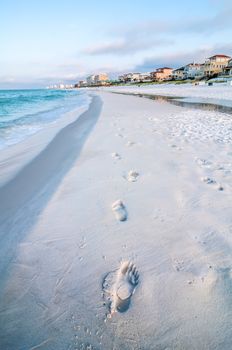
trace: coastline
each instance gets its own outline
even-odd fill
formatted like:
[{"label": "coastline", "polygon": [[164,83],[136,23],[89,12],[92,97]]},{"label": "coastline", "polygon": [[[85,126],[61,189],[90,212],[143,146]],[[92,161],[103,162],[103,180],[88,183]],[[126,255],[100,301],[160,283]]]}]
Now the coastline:
[{"label": "coastline", "polygon": [[99,90],[115,92],[119,92],[139,94],[155,95],[168,97],[173,98],[177,96],[181,98],[191,98],[206,99],[210,104],[210,100],[215,104],[217,100],[221,100],[222,103],[229,103],[231,106],[232,96],[232,90],[231,85],[220,83],[212,86],[204,85],[203,86],[188,84],[179,85],[167,84],[157,85],[137,86],[139,85],[131,86],[118,86],[102,88],[99,88]]},{"label": "coastline", "polygon": [[87,110],[91,101],[91,97],[88,105],[78,106],[65,113],[59,112],[60,116],[61,117],[54,122],[49,124],[39,130],[35,133],[31,135],[17,143],[11,145],[5,148],[0,150],[0,167],[1,171],[0,182],[0,187],[1,187],[8,182],[26,165],[34,158],[51,142],[58,132],[68,125],[75,121],[79,116]]},{"label": "coastline", "polygon": [[[7,211],[7,200],[1,203],[1,210],[3,230],[1,254],[7,270],[0,294],[1,333],[2,345],[5,350],[17,347],[56,349],[81,347],[127,349],[156,348],[191,349],[228,348],[231,341],[230,318],[231,309],[230,296],[231,277],[230,236],[231,219],[230,206],[232,188],[231,171],[231,140],[227,130],[231,122],[227,115],[217,112],[194,111],[190,109],[131,96],[103,92],[96,92],[89,110],[73,123],[61,130],[47,147],[13,179],[1,189],[1,196],[7,196],[9,206]],[[135,262],[140,275],[140,281],[131,300],[130,308],[124,313],[117,313],[110,318],[106,317],[108,311],[102,300],[102,282],[106,274],[118,268],[122,259]],[[118,222],[110,206],[118,199],[123,200],[128,216],[125,222]],[[128,181],[128,174],[132,169],[139,174],[135,182]],[[207,184],[206,178],[213,180]]]}]

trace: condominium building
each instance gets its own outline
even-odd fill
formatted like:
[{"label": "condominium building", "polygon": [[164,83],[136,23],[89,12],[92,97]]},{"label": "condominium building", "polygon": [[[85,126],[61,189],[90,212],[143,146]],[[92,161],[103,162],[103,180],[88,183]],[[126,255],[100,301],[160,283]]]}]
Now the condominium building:
[{"label": "condominium building", "polygon": [[89,75],[86,79],[86,81],[88,86],[93,85],[94,85],[95,81],[95,75]]},{"label": "condominium building", "polygon": [[95,84],[104,83],[110,80],[109,79],[109,78],[107,74],[105,73],[101,73],[94,76],[94,82]]}]

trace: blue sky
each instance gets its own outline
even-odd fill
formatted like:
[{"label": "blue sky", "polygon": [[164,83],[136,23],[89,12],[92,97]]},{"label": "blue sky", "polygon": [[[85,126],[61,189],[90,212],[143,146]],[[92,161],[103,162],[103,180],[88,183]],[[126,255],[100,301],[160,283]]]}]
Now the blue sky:
[{"label": "blue sky", "polygon": [[123,72],[130,71],[151,71],[157,67],[165,65],[175,67],[194,61],[203,62],[205,58],[214,53],[223,53],[232,55],[232,1],[228,0],[168,0],[164,1],[150,0],[119,0],[115,1],[97,0],[6,0],[0,2],[0,88],[41,87],[57,82],[73,82],[85,77],[88,73],[107,72],[113,77]]}]

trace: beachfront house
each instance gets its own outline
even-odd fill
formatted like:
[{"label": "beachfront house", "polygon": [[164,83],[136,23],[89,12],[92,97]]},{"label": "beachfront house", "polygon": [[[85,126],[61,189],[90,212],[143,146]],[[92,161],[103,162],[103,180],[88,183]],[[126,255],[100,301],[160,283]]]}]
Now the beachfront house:
[{"label": "beachfront house", "polygon": [[179,67],[181,68],[174,69],[172,72],[172,78],[175,80],[181,80],[185,79],[185,67]]},{"label": "beachfront house", "polygon": [[205,61],[204,68],[204,75],[207,77],[213,76],[218,74],[222,72],[224,68],[228,65],[228,63],[231,58],[230,56],[219,54],[220,55],[215,55],[210,57]]},{"label": "beachfront house", "polygon": [[191,63],[184,66],[184,71],[185,79],[194,79],[199,78],[204,76],[204,64],[196,63]]},{"label": "beachfront house", "polygon": [[173,69],[168,67],[162,67],[157,69],[153,72],[150,73],[152,80],[156,81],[160,81],[169,80],[172,78],[172,73]]},{"label": "beachfront house", "polygon": [[140,80],[140,73],[128,73],[124,74],[118,77],[119,81],[122,82],[126,83],[129,82],[139,82]]},{"label": "beachfront house", "polygon": [[151,75],[148,71],[147,73],[140,73],[139,76],[139,81],[142,82],[148,82],[152,81]]},{"label": "beachfront house", "polygon": [[231,76],[232,78],[232,60],[231,58],[228,62],[228,65],[223,68],[223,74],[226,76]]}]

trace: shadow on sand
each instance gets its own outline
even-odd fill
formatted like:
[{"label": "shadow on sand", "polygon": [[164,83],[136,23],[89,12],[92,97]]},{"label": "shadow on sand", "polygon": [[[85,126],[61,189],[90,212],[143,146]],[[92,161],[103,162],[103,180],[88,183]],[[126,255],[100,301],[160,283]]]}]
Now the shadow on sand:
[{"label": "shadow on sand", "polygon": [[2,290],[8,275],[11,269],[11,262],[15,255],[18,244],[25,238],[27,234],[35,224],[40,214],[43,210],[64,177],[80,154],[83,146],[88,136],[98,120],[102,106],[102,102],[99,97],[94,96],[88,110],[81,115],[76,121],[68,125],[60,131],[41,153],[37,156],[28,164],[9,182],[0,188],[0,238],[1,242],[0,247],[0,290]]}]

